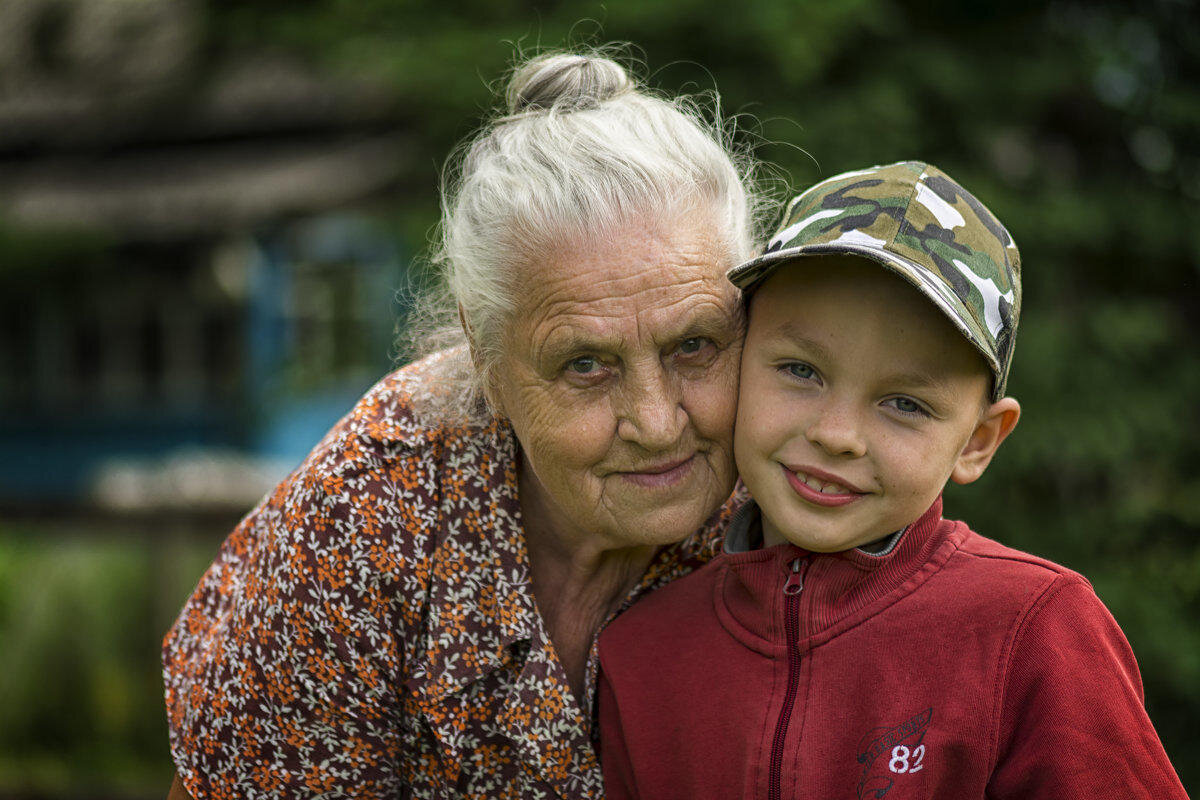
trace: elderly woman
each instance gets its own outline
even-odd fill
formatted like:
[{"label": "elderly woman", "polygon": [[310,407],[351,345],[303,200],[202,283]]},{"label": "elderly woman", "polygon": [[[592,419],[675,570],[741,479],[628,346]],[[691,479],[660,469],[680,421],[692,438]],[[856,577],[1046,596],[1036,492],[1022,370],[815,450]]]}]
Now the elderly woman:
[{"label": "elderly woman", "polygon": [[723,272],[752,254],[751,202],[718,130],[705,126],[687,106],[643,94],[616,62],[596,57],[561,55],[536,59],[517,70],[506,95],[510,112],[487,127],[466,151],[459,177],[445,194],[441,255],[461,342],[384,378],[322,441],[303,464],[233,531],[164,642],[164,665],[177,795],[201,798],[271,796],[591,798],[603,795],[591,734],[596,636],[605,623],[637,597],[697,567],[713,554],[720,530],[736,506],[731,439],[743,321],[738,295]]}]

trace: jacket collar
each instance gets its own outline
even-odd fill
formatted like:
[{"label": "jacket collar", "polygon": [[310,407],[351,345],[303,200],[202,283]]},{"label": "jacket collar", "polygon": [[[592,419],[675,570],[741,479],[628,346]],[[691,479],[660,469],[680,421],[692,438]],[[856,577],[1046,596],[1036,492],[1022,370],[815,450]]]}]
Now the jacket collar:
[{"label": "jacket collar", "polygon": [[759,527],[759,509],[752,503],[743,508],[731,526],[725,552],[714,566],[720,571],[714,584],[716,612],[723,626],[740,642],[766,655],[779,655],[787,643],[783,622],[783,586],[798,559],[804,586],[798,597],[800,605],[800,648],[812,648],[876,613],[915,588],[941,566],[965,536],[965,526],[941,518],[942,502],[940,496],[917,521],[888,538],[883,551],[872,553],[857,549],[834,553],[812,553],[790,544],[752,550],[755,528]]},{"label": "jacket collar", "polygon": [[[733,518],[725,537],[722,552],[727,553],[740,553],[760,549],[763,545],[763,539],[761,521],[761,510],[755,501],[751,500],[740,507]],[[868,551],[861,548],[855,548],[856,552],[874,558],[890,555],[906,530],[902,529],[893,533],[880,542],[881,547],[876,550]]]}]

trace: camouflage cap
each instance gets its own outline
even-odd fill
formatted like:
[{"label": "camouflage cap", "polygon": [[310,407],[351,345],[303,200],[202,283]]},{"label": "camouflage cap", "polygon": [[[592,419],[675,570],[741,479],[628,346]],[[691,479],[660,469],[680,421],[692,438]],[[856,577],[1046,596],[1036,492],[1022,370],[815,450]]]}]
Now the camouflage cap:
[{"label": "camouflage cap", "polygon": [[799,257],[850,253],[874,260],[905,279],[931,300],[981,353],[994,374],[992,400],[1003,397],[1012,357],[1021,302],[1020,257],[1017,247],[1000,221],[970,193],[938,168],[921,162],[903,162],[844,173],[814,186],[790,202],[784,222],[761,255],[728,271],[728,280],[748,292],[767,278],[780,264]]}]

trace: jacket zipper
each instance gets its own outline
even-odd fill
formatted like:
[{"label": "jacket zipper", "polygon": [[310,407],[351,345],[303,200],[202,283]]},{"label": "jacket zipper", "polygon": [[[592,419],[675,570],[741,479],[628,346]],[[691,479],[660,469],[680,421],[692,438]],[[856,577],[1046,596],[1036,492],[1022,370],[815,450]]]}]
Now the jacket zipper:
[{"label": "jacket zipper", "polygon": [[771,752],[768,791],[768,800],[782,800],[781,777],[783,755],[786,736],[798,688],[800,673],[800,657],[797,645],[799,636],[799,608],[800,594],[803,588],[802,559],[797,557],[791,562],[789,576],[783,588],[784,598],[784,617],[788,663],[788,675],[785,696],[776,727]]}]

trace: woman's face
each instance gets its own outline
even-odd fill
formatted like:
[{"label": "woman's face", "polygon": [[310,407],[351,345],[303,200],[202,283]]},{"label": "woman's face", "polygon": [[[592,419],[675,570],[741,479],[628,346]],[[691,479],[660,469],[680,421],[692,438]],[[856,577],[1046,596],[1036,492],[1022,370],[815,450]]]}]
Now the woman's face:
[{"label": "woman's face", "polygon": [[728,496],[736,479],[731,448],[744,317],[737,292],[724,278],[723,250],[706,216],[696,214],[669,225],[642,223],[560,248],[521,272],[515,314],[505,336],[505,356],[498,365],[491,386],[492,399],[511,421],[523,452],[520,492],[527,526],[539,526],[562,538],[604,549],[675,542],[696,530]]}]

